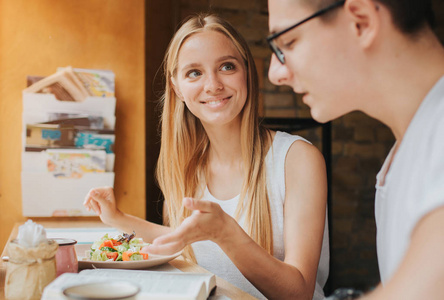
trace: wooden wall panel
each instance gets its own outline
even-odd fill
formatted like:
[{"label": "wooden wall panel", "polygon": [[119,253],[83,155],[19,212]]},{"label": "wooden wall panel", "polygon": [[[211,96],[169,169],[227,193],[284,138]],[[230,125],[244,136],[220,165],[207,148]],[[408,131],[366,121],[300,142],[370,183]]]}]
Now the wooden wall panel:
[{"label": "wooden wall panel", "polygon": [[115,188],[119,207],[127,212],[145,218],[145,2],[141,0],[122,1],[116,0],[42,0],[36,1],[14,0],[0,0],[0,178],[0,248],[3,248],[14,223],[25,219],[22,215],[20,183],[21,159],[21,119],[22,107],[21,92],[26,83],[26,75],[49,75],[55,72],[57,67],[70,66],[82,68],[112,69],[116,76],[116,155],[115,169],[116,175]]}]

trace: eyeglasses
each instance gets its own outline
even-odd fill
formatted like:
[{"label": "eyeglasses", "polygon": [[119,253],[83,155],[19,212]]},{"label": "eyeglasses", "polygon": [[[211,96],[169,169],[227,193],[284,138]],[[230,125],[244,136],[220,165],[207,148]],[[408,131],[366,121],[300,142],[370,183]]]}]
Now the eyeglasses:
[{"label": "eyeglasses", "polygon": [[342,1],[336,2],[316,12],[308,17],[289,27],[283,30],[278,32],[271,35],[266,38],[269,45],[269,46],[280,62],[281,64],[285,64],[285,57],[282,51],[275,42],[275,39],[287,32],[304,23],[312,19],[322,15],[333,9],[337,8],[345,4],[345,0]]}]

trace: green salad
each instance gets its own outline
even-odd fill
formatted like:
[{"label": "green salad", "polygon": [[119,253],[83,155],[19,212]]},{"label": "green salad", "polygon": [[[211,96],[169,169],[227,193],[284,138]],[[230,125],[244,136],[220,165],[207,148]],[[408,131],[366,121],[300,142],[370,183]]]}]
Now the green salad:
[{"label": "green salad", "polygon": [[133,261],[148,260],[148,253],[141,253],[140,250],[145,246],[150,245],[149,243],[145,243],[141,238],[135,238],[135,234],[134,231],[132,235],[124,233],[115,237],[111,237],[106,234],[104,236],[93,243],[89,252],[89,259],[92,261]]}]

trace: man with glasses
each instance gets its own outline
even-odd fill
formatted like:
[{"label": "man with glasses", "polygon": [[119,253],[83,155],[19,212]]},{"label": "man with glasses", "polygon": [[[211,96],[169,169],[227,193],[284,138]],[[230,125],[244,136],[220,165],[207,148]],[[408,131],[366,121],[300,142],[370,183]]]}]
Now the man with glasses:
[{"label": "man with glasses", "polygon": [[[313,118],[320,122],[327,122],[352,111],[361,111],[387,125],[393,132],[396,142],[377,176],[375,210],[377,229],[377,251],[382,285],[364,298],[373,299],[444,299],[444,233],[444,126],[444,49],[432,30],[433,16],[430,0],[269,0],[269,25],[271,34],[267,40],[273,52],[268,78],[275,84],[291,86],[296,93],[303,94],[303,101],[310,107]],[[350,299],[354,297],[344,293],[336,298]]]}]

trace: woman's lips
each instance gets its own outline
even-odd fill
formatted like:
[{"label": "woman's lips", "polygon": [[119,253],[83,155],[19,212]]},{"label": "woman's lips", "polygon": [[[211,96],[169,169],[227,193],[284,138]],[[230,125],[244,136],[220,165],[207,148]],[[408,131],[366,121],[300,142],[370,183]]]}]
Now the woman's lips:
[{"label": "woman's lips", "polygon": [[219,99],[217,99],[207,100],[200,103],[213,106],[215,106],[230,99],[232,97],[230,96],[228,97],[223,98]]}]

